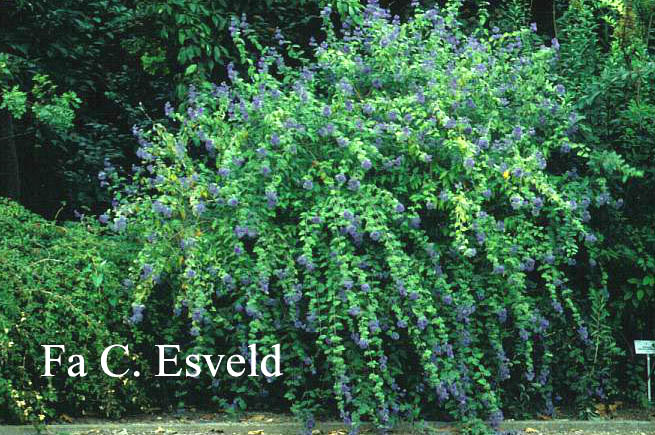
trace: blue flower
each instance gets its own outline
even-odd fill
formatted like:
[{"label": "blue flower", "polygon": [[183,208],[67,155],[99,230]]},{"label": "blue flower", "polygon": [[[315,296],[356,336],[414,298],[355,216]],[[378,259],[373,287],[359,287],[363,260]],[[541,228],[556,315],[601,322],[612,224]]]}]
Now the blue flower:
[{"label": "blue flower", "polygon": [[505,267],[502,265],[496,265],[493,270],[493,273],[496,274],[504,274],[505,270]]},{"label": "blue flower", "polygon": [[153,270],[153,266],[149,264],[144,264],[142,268],[141,277],[141,279],[146,279],[152,274]]},{"label": "blue flower", "polygon": [[510,202],[511,206],[514,210],[518,210],[523,204],[523,200],[521,197],[517,196],[513,196],[510,198]]},{"label": "blue flower", "polygon": [[527,257],[522,265],[523,270],[527,271],[529,272],[534,270],[535,262],[535,260],[529,257],[528,258]]},{"label": "blue flower", "polygon": [[323,8],[320,13],[321,17],[326,18],[330,16],[332,12],[332,10],[331,6],[328,5]]},{"label": "blue flower", "polygon": [[402,203],[398,202],[394,208],[394,210],[398,213],[402,213],[405,211],[405,207]]},{"label": "blue flower", "polygon": [[438,197],[441,201],[446,202],[449,200],[449,193],[447,192],[448,191],[442,190],[439,195]]},{"label": "blue flower", "polygon": [[174,113],[174,110],[170,102],[167,101],[165,104],[164,110],[166,118],[167,117],[172,117]]},{"label": "blue flower", "polygon": [[335,176],[335,180],[340,184],[345,182],[346,180],[346,176],[344,174],[340,173]]},{"label": "blue flower", "polygon": [[193,310],[192,316],[192,320],[197,322],[201,321],[204,317],[205,311],[203,308],[197,308]]},{"label": "blue flower", "polygon": [[513,129],[513,135],[516,140],[520,140],[522,138],[523,132],[522,128],[519,126],[518,126]]},{"label": "blue flower", "polygon": [[322,112],[323,116],[327,117],[331,116],[332,112],[331,106],[327,105],[323,108]]},{"label": "blue flower", "polygon": [[358,179],[352,178],[348,181],[348,189],[349,189],[353,191],[357,191],[359,190],[361,186],[361,182]]},{"label": "blue flower", "polygon": [[370,160],[368,159],[364,159],[361,163],[361,167],[365,170],[369,170],[372,166],[372,164]]},{"label": "blue flower", "polygon": [[387,115],[388,119],[391,121],[396,121],[398,116],[397,112],[395,110],[391,110]]},{"label": "blue flower", "polygon": [[303,188],[306,190],[311,190],[313,187],[313,182],[310,180],[304,180],[303,184]]},{"label": "blue flower", "polygon": [[131,324],[136,324],[140,323],[143,319],[143,312],[146,306],[142,305],[133,305],[132,308],[132,315],[129,320]]},{"label": "blue flower", "polygon": [[124,230],[126,228],[127,224],[127,220],[124,216],[120,216],[116,221],[114,224],[114,228],[113,226],[114,231],[120,232]]}]

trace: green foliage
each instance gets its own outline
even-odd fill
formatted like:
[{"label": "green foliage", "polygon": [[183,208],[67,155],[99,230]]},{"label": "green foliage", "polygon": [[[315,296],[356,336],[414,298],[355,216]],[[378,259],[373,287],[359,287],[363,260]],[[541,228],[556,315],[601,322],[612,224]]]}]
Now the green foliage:
[{"label": "green foliage", "polygon": [[[72,0],[16,2],[3,9],[0,20],[0,84],[5,82],[5,73],[11,72],[0,91],[19,116],[25,108],[22,92],[29,95],[34,76],[45,75],[59,88],[72,91],[81,101],[68,94],[55,96],[32,107],[36,116],[23,118],[16,123],[18,156],[22,166],[23,203],[51,218],[63,199],[68,205],[62,216],[72,217],[74,207],[96,209],[108,201],[94,179],[107,157],[124,166],[130,166],[134,157],[128,129],[135,124],[142,124],[145,112],[155,119],[161,118],[165,101],[178,102],[190,83],[206,80],[221,81],[225,76],[225,65],[239,57],[229,37],[229,26],[233,16],[247,15],[251,21],[251,30],[267,40],[273,39],[278,27],[290,39],[306,48],[308,35],[316,33],[319,5],[326,2],[315,0],[264,0],[243,2],[196,0],[149,1],[96,0],[81,2]],[[334,7],[345,16],[355,16],[360,7],[357,0],[334,0]],[[59,129],[72,121],[70,109],[75,109],[77,120],[73,129],[62,135]]]},{"label": "green foliage", "polygon": [[[128,343],[130,327],[125,321],[125,314],[129,307],[129,293],[119,281],[122,276],[120,272],[134,255],[134,246],[119,239],[108,237],[100,238],[95,229],[76,225],[57,226],[36,216],[14,203],[0,200],[0,278],[0,421],[38,423],[64,413],[118,416],[128,409],[138,409],[146,400],[142,387],[138,387],[133,380],[113,379],[102,373],[99,368],[100,354],[106,345]],[[83,354],[87,359],[88,376],[84,378],[70,378],[59,368],[55,368],[53,378],[43,378],[44,362],[43,344],[64,344],[68,354]],[[109,360],[119,368],[113,357]],[[136,360],[134,366],[139,367],[140,361]]]},{"label": "green foliage", "polygon": [[42,124],[52,128],[60,134],[73,127],[73,121],[75,117],[75,111],[79,106],[81,101],[74,92],[66,92],[60,95],[55,94],[56,87],[48,77],[44,75],[38,74],[33,77],[33,86],[29,94],[34,101],[28,103],[28,93],[19,89],[19,85],[14,85],[9,89],[9,84],[0,82],[0,99],[1,97],[0,109],[6,109],[14,117],[21,120],[30,107],[35,119]]},{"label": "green foliage", "polygon": [[15,117],[19,119],[22,118],[26,111],[27,101],[27,94],[24,92],[19,90],[18,86],[14,85],[10,90],[4,90],[2,96],[2,103],[0,103],[0,109],[7,109]]},{"label": "green foliage", "polygon": [[531,9],[530,2],[523,0],[510,0],[498,10],[498,17],[495,23],[497,23],[501,29],[505,30],[512,29],[519,27],[523,27],[528,25],[530,16]]},{"label": "green foliage", "polygon": [[[615,195],[621,197],[621,207],[596,217],[591,225],[605,235],[607,242],[599,252],[599,259],[610,273],[608,277],[608,304],[613,315],[607,320],[612,326],[613,334],[624,342],[625,354],[631,355],[632,339],[646,337],[655,326],[652,314],[655,310],[654,276],[655,236],[652,223],[655,217],[654,200],[655,167],[653,163],[655,144],[655,130],[652,122],[655,105],[655,88],[652,79],[655,75],[655,66],[649,47],[649,37],[653,11],[651,2],[609,1],[596,2],[576,1],[569,8],[559,22],[562,60],[559,66],[560,77],[570,91],[570,97],[585,119],[580,128],[583,139],[589,146],[590,165],[584,169],[595,176]],[[603,171],[617,165],[630,165],[632,178],[610,176]],[[623,370],[620,375],[624,384],[640,374]],[[629,399],[635,399],[634,390],[627,388]],[[603,202],[608,198],[601,195],[596,201]],[[635,366],[627,361],[623,365]]]},{"label": "green foliage", "polygon": [[[356,428],[365,419],[385,428],[401,418],[451,416],[477,425],[482,418],[497,423],[505,403],[513,414],[536,410],[553,413],[555,394],[585,401],[611,387],[610,364],[617,351],[613,337],[597,325],[608,317],[604,298],[606,274],[596,262],[599,238],[588,224],[593,209],[616,205],[612,197],[600,205],[591,199],[608,193],[603,177],[579,176],[574,167],[589,165],[607,177],[627,177],[634,173],[618,156],[608,154],[596,161],[587,145],[576,140],[580,119],[553,72],[557,49],[540,47],[540,41],[530,29],[470,37],[457,21],[458,2],[452,2],[442,15],[435,10],[420,13],[406,24],[386,21],[384,12],[369,4],[360,28],[353,24],[342,42],[329,25],[330,8],[322,13],[329,39],[315,50],[316,62],[297,60],[303,68],[288,67],[277,49],[264,47],[235,21],[234,39],[248,73],[243,77],[230,66],[231,84],[193,89],[182,113],[169,112],[178,125],[174,130],[157,123],[151,131],[136,130],[142,164],[127,181],[109,173],[118,207],[103,217],[114,230],[147,240],[132,269],[135,289],[133,322],[149,317],[156,283],[168,282],[175,294],[175,314],[187,322],[190,352],[241,351],[247,343],[281,344],[286,376],[275,380],[253,379],[217,383],[214,400],[236,409],[259,402],[259,392],[287,399],[293,411],[311,422],[313,413],[334,412]],[[199,389],[213,386],[205,379]]]},{"label": "green foliage", "polygon": [[[319,4],[326,1],[311,0],[243,2],[210,1],[202,0],[170,0],[166,2],[143,0],[136,3],[136,17],[144,23],[143,31],[128,40],[134,54],[142,53],[141,58],[144,67],[149,73],[168,76],[177,84],[177,96],[182,97],[186,91],[185,84],[224,77],[225,66],[239,57],[229,35],[232,20],[237,16],[250,19],[249,30],[268,40],[273,39],[276,32],[280,31],[293,41],[303,37],[303,30],[310,29],[317,21]],[[335,6],[343,16],[356,15],[360,7],[359,2],[354,0],[335,0]]]},{"label": "green foliage", "polygon": [[[576,405],[582,416],[594,415],[593,402],[622,396],[638,400],[638,365],[626,348],[655,329],[655,165],[655,64],[653,60],[655,3],[651,0],[554,1],[552,17],[539,16],[539,30],[517,30],[536,20],[533,2],[449,1],[443,11],[413,14],[411,8],[391,2],[406,24],[379,19],[389,13],[353,0],[313,0],[236,2],[197,0],[19,1],[0,15],[0,110],[13,116],[27,204],[53,213],[57,208],[37,201],[50,197],[95,207],[107,198],[97,184],[110,182],[117,208],[100,217],[121,235],[108,235],[88,221],[57,227],[8,202],[0,206],[0,355],[0,419],[35,422],[61,414],[97,411],[112,416],[146,405],[146,396],[161,406],[220,405],[230,413],[275,402],[311,423],[315,414],[338,415],[354,427],[367,419],[384,428],[401,419],[456,417],[471,434],[485,430],[483,420],[499,421],[502,411],[516,417],[552,412],[560,400]],[[250,343],[283,345],[285,377],[273,381],[212,379],[121,383],[95,371],[86,380],[41,379],[43,342],[61,343],[94,361],[107,343],[133,343],[144,379],[152,378],[152,344],[181,343],[187,352],[239,352]],[[133,123],[139,142],[138,165],[130,176],[117,175],[132,164],[133,142],[127,133]],[[136,287],[120,284],[129,266]]]}]

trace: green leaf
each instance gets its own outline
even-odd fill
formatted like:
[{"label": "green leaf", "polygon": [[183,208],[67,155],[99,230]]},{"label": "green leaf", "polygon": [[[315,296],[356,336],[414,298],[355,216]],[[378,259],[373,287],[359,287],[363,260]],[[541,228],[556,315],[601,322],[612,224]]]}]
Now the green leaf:
[{"label": "green leaf", "polygon": [[185,75],[188,76],[196,72],[198,68],[198,65],[196,64],[192,64],[188,66],[185,71]]}]

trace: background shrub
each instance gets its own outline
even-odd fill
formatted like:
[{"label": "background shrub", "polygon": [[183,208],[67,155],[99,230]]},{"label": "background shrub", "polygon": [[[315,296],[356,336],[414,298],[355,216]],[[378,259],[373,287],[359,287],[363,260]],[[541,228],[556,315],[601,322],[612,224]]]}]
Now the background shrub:
[{"label": "background shrub", "polygon": [[[78,224],[58,226],[31,213],[15,203],[0,198],[0,288],[0,420],[11,422],[39,422],[66,413],[73,415],[79,414],[117,416],[129,409],[138,409],[146,403],[145,390],[132,379],[122,380],[108,377],[100,371],[100,353],[109,344],[131,344],[135,341],[131,336],[126,314],[129,309],[129,292],[121,282],[123,274],[120,270],[134,257],[135,245],[114,237],[100,237],[95,230]],[[73,353],[85,355],[89,375],[83,379],[67,377],[59,367],[53,370],[54,378],[43,378],[44,360],[43,344],[64,344],[68,355]],[[136,359],[134,367],[138,368],[142,362]]]},{"label": "background shrub", "polygon": [[[608,281],[609,296],[606,303],[610,305],[609,331],[625,350],[624,358],[620,360],[617,374],[627,400],[640,401],[645,397],[640,381],[643,377],[643,369],[633,350],[633,339],[648,339],[655,326],[655,257],[655,237],[652,224],[655,214],[653,206],[655,174],[653,163],[655,131],[651,122],[655,107],[654,67],[652,42],[652,19],[655,14],[655,3],[647,1],[603,2],[576,1],[568,5],[558,23],[562,47],[562,58],[558,65],[558,72],[583,120],[580,124],[580,138],[589,145],[595,164],[591,166],[577,165],[580,172],[603,180],[612,196],[617,198],[619,207],[611,207],[593,217],[591,226],[606,237],[598,258],[609,272]],[[618,174],[610,175],[597,170],[624,161],[639,170],[640,176],[626,180]],[[594,200],[600,204],[608,200],[604,194]]]}]

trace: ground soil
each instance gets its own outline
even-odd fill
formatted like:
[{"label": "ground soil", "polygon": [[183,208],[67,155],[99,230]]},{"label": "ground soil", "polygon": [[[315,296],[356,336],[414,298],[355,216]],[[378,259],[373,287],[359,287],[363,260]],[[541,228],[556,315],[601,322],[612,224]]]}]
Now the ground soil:
[{"label": "ground soil", "polygon": [[[111,422],[105,420],[89,418],[81,419],[64,418],[65,422],[48,426],[43,433],[51,435],[240,435],[291,435],[301,433],[302,426],[289,415],[258,413],[248,414],[238,419],[222,414],[194,413],[186,413],[182,415],[163,414],[156,416],[148,415],[131,417]],[[624,409],[595,419],[582,421],[569,418],[513,421],[509,419],[503,423],[499,433],[507,435],[553,435],[557,434],[576,435],[655,435],[655,414],[653,410],[641,409]],[[387,433],[402,435],[435,434],[458,434],[457,428],[450,423],[431,422],[420,425],[403,425]],[[349,432],[343,424],[336,422],[319,422],[313,431],[314,435],[345,435]],[[0,426],[0,435],[25,435],[37,433],[34,428],[25,426]],[[361,434],[375,434],[380,432],[370,427],[364,427]]]}]

